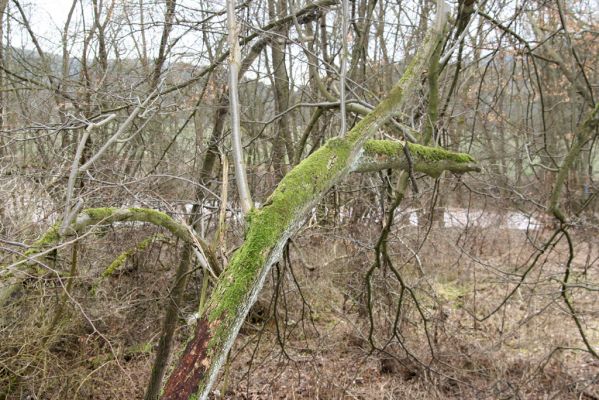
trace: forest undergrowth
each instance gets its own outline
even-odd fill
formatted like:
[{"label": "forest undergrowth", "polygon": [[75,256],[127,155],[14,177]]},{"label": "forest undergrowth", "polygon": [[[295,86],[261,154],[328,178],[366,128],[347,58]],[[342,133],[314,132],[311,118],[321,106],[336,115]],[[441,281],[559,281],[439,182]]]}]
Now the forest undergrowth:
[{"label": "forest undergrowth", "polygon": [[[379,228],[361,223],[327,224],[306,228],[288,244],[285,258],[273,269],[269,282],[246,322],[213,398],[249,399],[596,399],[599,395],[599,363],[586,352],[578,329],[562,299],[561,289],[569,252],[564,239],[550,245],[546,251],[539,251],[554,232],[552,227],[529,231],[470,226],[463,229],[447,228],[437,221],[414,227],[404,220],[393,227],[388,243],[389,263],[373,268],[373,256]],[[141,399],[150,373],[164,309],[176,263],[175,241],[156,235],[148,247],[132,253],[114,275],[103,278],[101,272],[122,252],[156,233],[146,228],[134,227],[107,228],[78,248],[79,271],[68,299],[63,294],[68,281],[57,279],[51,270],[40,279],[31,277],[22,293],[0,312],[3,318],[0,346],[0,397],[4,399]],[[570,264],[570,297],[580,316],[588,342],[599,344],[599,310],[595,293],[587,288],[598,280],[596,265],[599,252],[593,238],[598,232],[582,229],[571,231],[576,240],[575,257]],[[180,307],[176,349],[177,355],[194,328],[185,321],[195,313],[202,286],[200,270],[191,272],[184,303]],[[62,248],[49,263],[66,263],[73,253]],[[369,301],[366,280],[369,276],[372,293]]]}]

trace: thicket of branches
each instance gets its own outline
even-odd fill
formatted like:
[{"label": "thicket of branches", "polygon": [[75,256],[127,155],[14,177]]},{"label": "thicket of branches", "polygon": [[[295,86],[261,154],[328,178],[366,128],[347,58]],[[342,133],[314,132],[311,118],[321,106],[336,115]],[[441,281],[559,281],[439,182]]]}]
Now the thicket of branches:
[{"label": "thicket of branches", "polygon": [[[61,26],[40,26],[35,2],[0,0],[0,398],[157,398],[194,332],[194,323],[216,307],[210,301],[247,233],[256,215],[285,176],[316,151],[336,144],[374,115],[402,76],[411,79],[402,99],[370,136],[360,165],[326,192],[285,246],[226,361],[219,386],[223,395],[269,397],[256,388],[266,384],[285,394],[285,373],[267,368],[278,363],[298,372],[309,387],[296,392],[306,398],[421,396],[468,398],[599,397],[597,292],[599,288],[597,182],[599,9],[593,1],[481,0],[387,2],[376,0],[155,1],[73,0]],[[375,361],[389,389],[357,389],[356,359]],[[299,363],[324,357],[323,378],[347,362],[348,376],[319,385]],[[322,350],[335,340],[354,350],[355,360]],[[435,28],[434,16],[449,11],[448,22]],[[421,61],[417,56],[430,44],[430,54]],[[237,374],[228,365],[245,366]],[[166,389],[165,398],[181,398]],[[450,151],[430,154],[430,147]]]}]

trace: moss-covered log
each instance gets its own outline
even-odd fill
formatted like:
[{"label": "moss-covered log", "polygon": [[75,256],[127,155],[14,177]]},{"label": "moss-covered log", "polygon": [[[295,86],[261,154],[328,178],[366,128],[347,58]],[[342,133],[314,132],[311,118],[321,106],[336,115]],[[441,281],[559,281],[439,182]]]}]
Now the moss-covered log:
[{"label": "moss-covered log", "polygon": [[[320,149],[287,174],[262,209],[251,211],[248,231],[244,244],[235,255],[211,297],[207,308],[208,312],[198,321],[194,337],[188,344],[175,370],[169,379],[162,399],[188,399],[200,388],[199,398],[206,399],[209,391],[246,315],[256,298],[272,265],[279,259],[284,245],[291,235],[300,227],[312,208],[330,188],[350,171],[365,172],[380,170],[384,168],[408,169],[401,142],[371,140],[366,142],[357,160],[352,161],[352,140],[337,138],[329,141]],[[435,177],[445,170],[457,173],[481,170],[469,154],[451,152],[444,149],[408,144],[413,158],[413,170]]]},{"label": "moss-covered log", "polygon": [[[191,231],[187,226],[176,221],[165,213],[151,209],[141,208],[119,208],[108,207],[86,209],[81,212],[70,226],[65,230],[64,234],[60,236],[60,224],[57,223],[50,227],[42,237],[33,243],[25,253],[23,259],[7,267],[0,267],[0,279],[2,283],[0,287],[0,307],[19,289],[23,280],[35,273],[35,259],[46,253],[66,238],[81,235],[96,226],[110,224],[117,222],[146,222],[166,229],[178,238],[186,242],[199,245],[208,259],[208,264],[215,265],[216,259],[209,245],[199,237],[193,235]],[[42,268],[41,272],[46,271]]]},{"label": "moss-covered log", "polygon": [[[198,237],[193,238],[191,232],[187,226],[178,222],[164,212],[151,209],[134,207],[126,208],[104,207],[106,208],[96,208],[86,209],[79,213],[76,219],[65,231],[64,236],[80,235],[94,226],[111,224],[117,222],[145,222],[165,228],[178,238],[187,242],[193,242],[197,240],[204,250],[209,248],[208,244]],[[55,244],[61,239],[57,225],[49,229],[45,235],[33,244],[28,252],[28,255],[34,254],[44,247]]]},{"label": "moss-covered log", "polygon": [[[38,240],[32,244],[25,254],[28,259],[59,243],[62,239],[83,234],[83,233],[92,228],[99,225],[106,225],[118,222],[144,222],[159,226],[168,230],[176,237],[186,242],[199,244],[207,255],[211,253],[210,246],[198,236],[194,236],[188,226],[178,222],[163,212],[151,209],[134,207],[126,208],[104,207],[106,208],[94,208],[86,209],[79,213],[73,223],[67,228],[62,236],[60,234],[60,227],[58,223],[54,225]],[[22,263],[28,262],[25,258]],[[208,260],[209,263],[214,260]]]},{"label": "moss-covered log", "polygon": [[[245,318],[256,299],[273,264],[279,260],[285,243],[299,228],[314,205],[318,203],[332,186],[336,185],[358,166],[363,153],[363,147],[368,138],[384,124],[403,105],[404,99],[414,98],[420,75],[432,52],[431,43],[437,43],[436,32],[417,54],[399,82],[382,102],[343,137],[332,139],[289,172],[269,198],[262,209],[252,211],[249,216],[248,229],[243,245],[235,254],[209,299],[205,312],[198,320],[194,337],[189,341],[175,369],[167,381],[162,398],[167,400],[197,398],[206,399]],[[472,163],[469,157],[465,162]]]}]

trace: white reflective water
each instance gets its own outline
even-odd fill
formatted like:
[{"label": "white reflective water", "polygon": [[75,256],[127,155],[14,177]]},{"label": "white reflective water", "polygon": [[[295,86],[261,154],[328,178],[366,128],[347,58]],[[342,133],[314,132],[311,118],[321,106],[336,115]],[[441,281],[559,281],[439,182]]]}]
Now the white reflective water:
[{"label": "white reflective water", "polygon": [[517,230],[535,230],[540,229],[542,224],[535,218],[522,212],[514,211],[498,212],[494,212],[483,210],[478,210],[454,208],[443,209],[443,221],[445,227],[462,228],[467,226],[471,226],[483,228],[495,227],[499,228]]},{"label": "white reflective water", "polygon": [[[537,230],[542,228],[543,224],[538,218],[521,211],[490,211],[486,210],[451,207],[452,208],[436,209],[435,221],[441,226],[448,228],[465,228],[469,227],[484,228],[496,228],[514,230]],[[396,211],[394,223],[402,225],[423,226],[429,223],[428,210],[409,208]],[[363,212],[357,221],[379,223],[381,216],[379,211],[372,208]],[[344,223],[349,222],[357,212],[352,208],[341,207],[336,216],[338,223]],[[310,224],[314,225],[318,218],[317,208],[313,208],[310,218]],[[331,217],[331,210],[324,206],[320,211],[320,217]]]},{"label": "white reflective water", "polygon": [[[520,211],[494,211],[453,207],[435,209],[435,223],[439,226],[458,229],[471,228],[495,228],[524,231],[541,229],[543,225],[539,218]],[[59,217],[56,209],[49,198],[42,196],[36,200],[34,194],[16,191],[4,199],[4,216],[28,219],[33,224],[54,222]],[[379,223],[381,218],[380,210],[373,208],[359,211],[353,207],[341,207],[337,210],[324,206],[312,208],[308,221],[309,226],[317,225],[322,218],[329,220],[334,217],[337,223],[343,224],[352,223]],[[399,225],[426,226],[429,222],[429,210],[409,208],[396,211],[395,218],[395,223]],[[220,205],[216,202],[206,202],[198,209],[201,219],[202,231],[215,222],[220,211]],[[181,221],[187,221],[187,217],[192,213],[193,203],[185,203],[178,207],[168,207],[168,210],[159,208]],[[229,204],[226,211],[226,217],[229,222],[239,226],[243,221],[241,210],[234,204]],[[148,207],[147,203],[137,201],[122,207]],[[117,225],[136,225],[129,222],[122,222]]]}]

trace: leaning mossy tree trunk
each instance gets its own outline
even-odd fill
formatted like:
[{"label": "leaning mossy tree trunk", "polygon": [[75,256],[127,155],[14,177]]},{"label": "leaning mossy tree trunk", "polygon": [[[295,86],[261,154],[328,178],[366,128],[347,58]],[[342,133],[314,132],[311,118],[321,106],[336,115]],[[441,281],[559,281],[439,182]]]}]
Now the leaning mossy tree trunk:
[{"label": "leaning mossy tree trunk", "polygon": [[404,144],[400,143],[371,141],[365,146],[370,136],[385,124],[406,100],[415,98],[415,89],[418,85],[421,73],[432,52],[431,43],[436,43],[437,32],[441,32],[446,18],[445,13],[440,13],[443,22],[437,24],[427,43],[415,57],[398,84],[380,104],[343,137],[332,139],[293,169],[286,175],[261,209],[252,211],[248,216],[248,227],[244,243],[235,254],[210,297],[205,310],[198,320],[193,338],[189,341],[165,387],[162,398],[167,400],[197,398],[206,399],[248,313],[262,288],[271,266],[279,260],[286,242],[297,231],[312,209],[323,197],[331,187],[337,184],[353,171],[374,170],[379,159],[385,169],[390,165],[438,176],[441,170],[456,168],[457,173],[477,169],[472,158],[465,154],[459,154],[413,145],[407,146],[412,152],[413,163],[401,162]]}]

